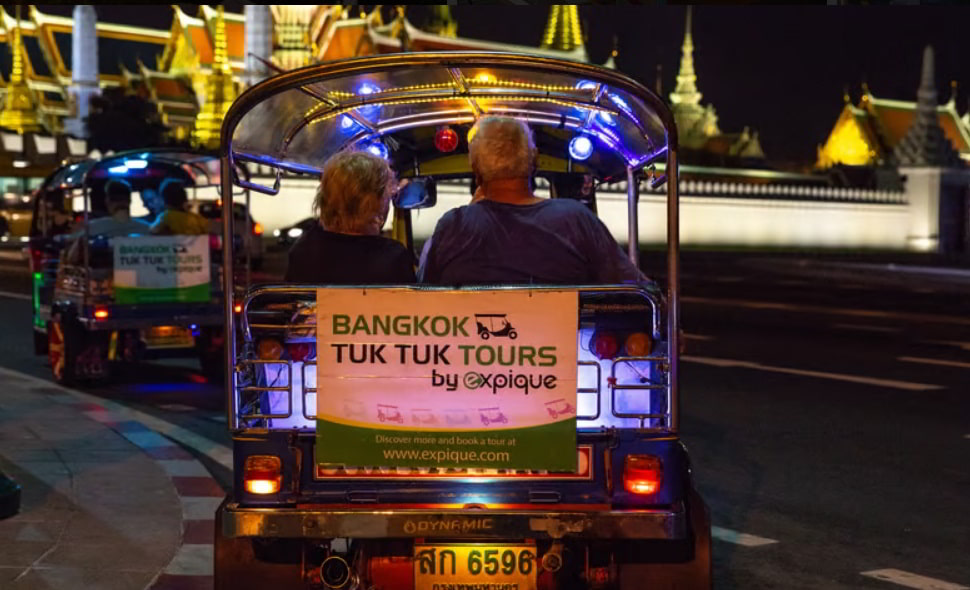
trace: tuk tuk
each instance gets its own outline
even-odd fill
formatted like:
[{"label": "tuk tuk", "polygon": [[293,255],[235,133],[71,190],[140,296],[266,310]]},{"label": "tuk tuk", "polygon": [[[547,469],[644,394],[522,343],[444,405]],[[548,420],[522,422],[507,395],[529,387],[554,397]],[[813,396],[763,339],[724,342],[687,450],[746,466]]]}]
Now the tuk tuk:
[{"label": "tuk tuk", "polygon": [[[596,183],[627,182],[630,259],[638,263],[637,214],[640,182],[667,183],[667,289],[655,285],[345,286],[274,284],[250,288],[242,297],[238,324],[228,300],[224,309],[226,324],[241,333],[226,340],[228,423],[233,439],[234,487],[216,512],[215,588],[441,589],[450,588],[709,588],[711,584],[710,521],[706,505],[695,488],[687,451],[679,436],[677,135],[670,109],[653,92],[618,72],[585,64],[521,54],[473,52],[433,52],[375,56],[324,63],[281,74],[252,87],[237,98],[224,119],[221,150],[223,194],[236,186],[278,194],[282,172],[320,173],[328,158],[342,149],[364,149],[383,157],[413,186],[470,177],[466,136],[477,119],[490,114],[518,117],[530,123],[540,153],[535,174],[552,184],[554,198],[570,198],[568,187],[583,187],[587,201]],[[395,236],[409,246],[411,210],[433,202],[429,193],[394,201]],[[238,162],[254,162],[277,169],[276,182],[264,186],[232,175]],[[402,423],[409,407],[443,418]],[[667,177],[645,178],[645,169],[664,160]],[[497,319],[482,334],[477,317]],[[224,235],[230,235],[232,219],[224,217]]]},{"label": "tuk tuk", "polygon": [[[152,236],[146,231],[110,237],[90,234],[88,221],[105,212],[105,186],[112,180],[124,182],[132,191],[133,210],[149,214],[149,205],[157,206],[160,183],[170,179],[182,183],[194,201],[203,193],[213,202],[220,200],[219,159],[215,155],[165,148],[122,152],[98,160],[88,159],[66,163],[47,178],[36,192],[30,238],[30,262],[32,278],[34,353],[48,355],[55,381],[64,385],[80,380],[105,380],[116,364],[160,357],[197,356],[206,376],[220,378],[223,368],[222,276],[221,253],[223,246],[221,233],[198,236]],[[235,264],[240,289],[250,282],[248,265]]]}]

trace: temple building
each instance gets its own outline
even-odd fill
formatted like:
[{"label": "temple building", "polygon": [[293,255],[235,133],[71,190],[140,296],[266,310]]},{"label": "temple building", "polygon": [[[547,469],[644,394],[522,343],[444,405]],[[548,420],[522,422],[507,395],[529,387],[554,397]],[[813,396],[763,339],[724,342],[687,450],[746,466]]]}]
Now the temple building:
[{"label": "temple building", "polygon": [[[873,95],[865,84],[858,104],[854,105],[844,96],[845,104],[827,140],[818,147],[817,167],[824,169],[839,166],[861,167],[866,166],[891,166],[897,164],[894,151],[898,148],[919,114],[918,102],[880,98]],[[943,104],[936,104],[935,91],[933,97],[936,122],[946,138],[963,161],[970,161],[970,111],[962,119],[956,109],[956,85],[954,84],[948,101]]]},{"label": "temple building", "polygon": [[692,33],[692,8],[688,7],[686,13],[686,25],[679,71],[676,78],[676,86],[669,96],[678,130],[685,163],[704,165],[720,165],[755,164],[765,159],[757,133],[745,127],[740,133],[725,133],[720,130],[716,112],[712,104],[701,105],[702,94],[698,91],[693,56],[694,47]]}]

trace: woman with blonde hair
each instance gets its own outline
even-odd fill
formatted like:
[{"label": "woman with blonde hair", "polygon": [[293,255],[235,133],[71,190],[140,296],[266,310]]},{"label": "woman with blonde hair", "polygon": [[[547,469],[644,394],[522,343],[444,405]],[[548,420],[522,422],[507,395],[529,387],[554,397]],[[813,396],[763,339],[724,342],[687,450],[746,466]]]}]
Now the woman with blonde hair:
[{"label": "woman with blonde hair", "polygon": [[303,233],[290,250],[285,278],[286,282],[322,284],[390,284],[411,283],[415,281],[413,255],[400,243],[379,235],[389,212],[391,196],[398,186],[394,172],[383,158],[361,151],[345,151],[332,156],[325,165],[314,203],[314,211],[319,215],[319,222]]}]

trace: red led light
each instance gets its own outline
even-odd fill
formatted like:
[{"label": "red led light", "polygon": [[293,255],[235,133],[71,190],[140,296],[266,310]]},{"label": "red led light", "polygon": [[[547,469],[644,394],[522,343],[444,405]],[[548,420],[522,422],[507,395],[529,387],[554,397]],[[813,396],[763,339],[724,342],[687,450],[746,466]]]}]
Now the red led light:
[{"label": "red led light", "polygon": [[630,455],[625,458],[623,478],[624,487],[628,492],[639,495],[650,495],[658,491],[662,482],[663,471],[661,460],[657,457],[646,455]]},{"label": "red led light", "polygon": [[590,342],[590,349],[598,359],[610,359],[617,355],[619,347],[616,337],[610,332],[597,331],[593,335]]},{"label": "red led light", "polygon": [[439,152],[448,153],[452,152],[457,148],[459,140],[458,135],[452,128],[447,126],[439,129],[437,131],[434,138],[434,145]]},{"label": "red led light", "polygon": [[233,307],[233,311],[238,314],[242,312],[242,304],[240,303],[236,303]]},{"label": "red led light", "polygon": [[301,362],[309,356],[312,350],[312,345],[309,343],[292,343],[287,345],[287,350],[289,353],[291,360],[295,362]]},{"label": "red led light", "polygon": [[95,318],[101,320],[109,318],[109,310],[101,308],[95,310],[94,314]]}]

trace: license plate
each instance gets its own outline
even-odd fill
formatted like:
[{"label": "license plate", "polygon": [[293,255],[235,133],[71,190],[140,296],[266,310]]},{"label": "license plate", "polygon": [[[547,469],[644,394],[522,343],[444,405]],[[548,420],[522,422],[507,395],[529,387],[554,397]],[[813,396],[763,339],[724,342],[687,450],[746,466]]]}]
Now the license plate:
[{"label": "license plate", "polygon": [[183,348],[192,347],[195,341],[190,329],[176,326],[157,326],[143,331],[143,340],[148,348]]},{"label": "license plate", "polygon": [[538,564],[535,547],[531,545],[462,544],[458,545],[414,545],[414,590],[447,590],[463,588],[480,588],[484,590],[536,590]]}]

